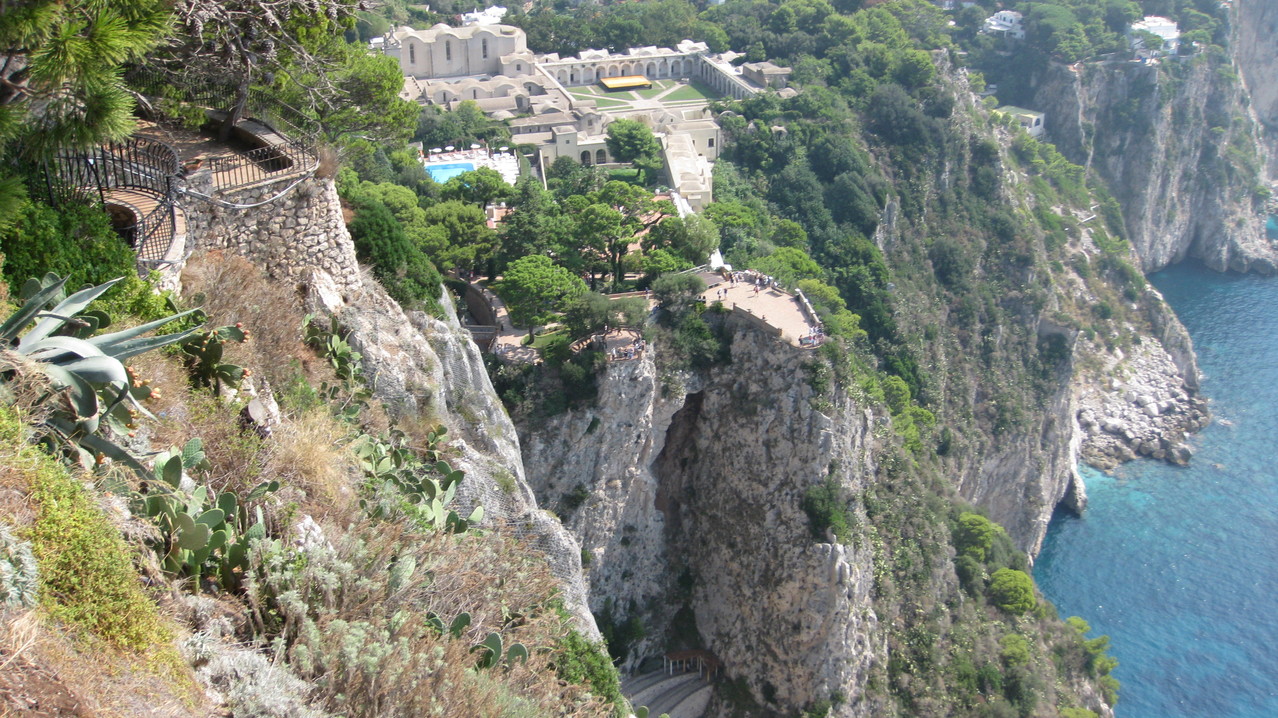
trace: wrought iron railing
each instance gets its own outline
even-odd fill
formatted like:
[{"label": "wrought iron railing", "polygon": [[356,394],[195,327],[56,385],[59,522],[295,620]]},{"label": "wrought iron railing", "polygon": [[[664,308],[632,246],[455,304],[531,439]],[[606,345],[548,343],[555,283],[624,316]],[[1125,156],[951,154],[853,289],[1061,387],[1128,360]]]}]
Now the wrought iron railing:
[{"label": "wrought iron railing", "polygon": [[43,175],[49,201],[56,206],[85,201],[124,206],[137,219],[132,225],[117,225],[116,229],[132,246],[142,260],[155,261],[164,257],[176,233],[176,176],[179,169],[177,155],[171,147],[154,139],[136,137],[122,142],[108,143],[88,151],[59,153],[45,163]]},{"label": "wrought iron railing", "polygon": [[304,145],[291,141],[228,156],[211,157],[206,160],[206,165],[212,174],[213,187],[216,191],[223,192],[292,177],[313,171],[317,164],[317,154]]}]

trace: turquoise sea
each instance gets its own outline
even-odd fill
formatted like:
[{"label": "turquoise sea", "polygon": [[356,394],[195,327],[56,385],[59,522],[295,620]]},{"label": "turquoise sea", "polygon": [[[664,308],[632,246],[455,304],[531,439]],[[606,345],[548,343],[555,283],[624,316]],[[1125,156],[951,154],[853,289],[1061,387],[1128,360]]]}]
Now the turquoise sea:
[{"label": "turquoise sea", "polygon": [[1150,276],[1187,327],[1195,343],[1215,421],[1190,442],[1196,453],[1189,468],[1178,468],[1150,461],[1131,462],[1109,475],[1091,471],[1086,475],[1091,504],[1084,518],[1056,515],[1034,572],[1044,593],[1056,604],[1062,616],[1081,615],[1098,632],[1112,636],[1111,654],[1121,662],[1114,675],[1123,683],[1115,714],[1120,718],[1271,718],[1278,715],[1278,279],[1219,274],[1198,266],[1181,265]]}]

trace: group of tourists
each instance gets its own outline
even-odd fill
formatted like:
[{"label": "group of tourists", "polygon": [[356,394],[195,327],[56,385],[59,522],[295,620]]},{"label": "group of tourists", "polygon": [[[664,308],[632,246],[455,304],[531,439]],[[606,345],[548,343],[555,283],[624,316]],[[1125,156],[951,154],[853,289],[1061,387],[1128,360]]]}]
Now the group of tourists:
[{"label": "group of tourists", "polygon": [[637,337],[625,346],[614,347],[608,350],[608,355],[610,360],[629,360],[641,356],[646,346],[645,340],[641,337]]},{"label": "group of tourists", "polygon": [[812,329],[806,334],[799,338],[799,343],[801,347],[819,346],[824,340],[826,336],[822,327],[819,326]]},{"label": "group of tourists", "polygon": [[735,271],[728,273],[726,277],[733,287],[738,283],[754,284],[754,290],[756,294],[762,289],[775,288],[780,288],[775,279],[768,275],[763,274],[754,270],[745,270],[741,271]]}]

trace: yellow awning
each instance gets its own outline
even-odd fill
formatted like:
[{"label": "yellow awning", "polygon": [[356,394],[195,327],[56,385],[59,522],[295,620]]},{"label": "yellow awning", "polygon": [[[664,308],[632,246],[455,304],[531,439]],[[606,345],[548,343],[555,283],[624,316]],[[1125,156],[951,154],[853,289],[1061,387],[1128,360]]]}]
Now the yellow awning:
[{"label": "yellow awning", "polygon": [[640,88],[652,87],[652,82],[642,75],[625,76],[604,78],[599,81],[606,89],[610,90]]}]

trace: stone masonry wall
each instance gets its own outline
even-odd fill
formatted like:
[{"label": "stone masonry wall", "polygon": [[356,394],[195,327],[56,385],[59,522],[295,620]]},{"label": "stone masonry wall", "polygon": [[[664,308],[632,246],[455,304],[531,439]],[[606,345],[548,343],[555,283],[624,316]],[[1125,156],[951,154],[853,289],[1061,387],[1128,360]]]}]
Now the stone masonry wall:
[{"label": "stone masonry wall", "polygon": [[[259,264],[273,278],[301,281],[311,269],[320,269],[329,274],[344,293],[353,293],[361,285],[353,246],[346,228],[335,185],[330,179],[307,178],[278,199],[270,200],[288,188],[290,182],[282,181],[217,196],[227,204],[248,206],[244,208],[226,207],[189,195],[182,200],[187,219],[187,244],[191,252],[218,249],[229,250]],[[187,181],[188,190],[211,195],[212,175],[207,170],[191,175]]]}]

